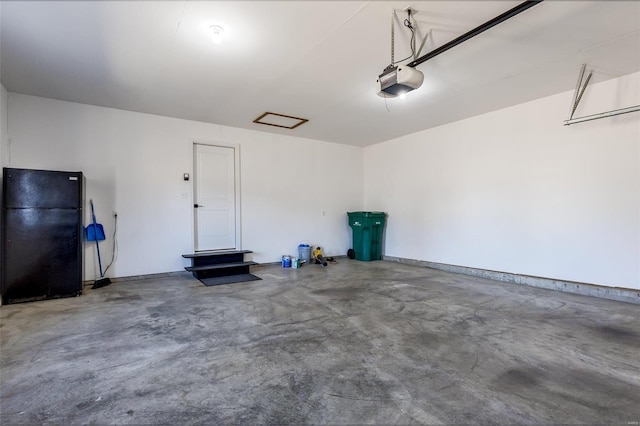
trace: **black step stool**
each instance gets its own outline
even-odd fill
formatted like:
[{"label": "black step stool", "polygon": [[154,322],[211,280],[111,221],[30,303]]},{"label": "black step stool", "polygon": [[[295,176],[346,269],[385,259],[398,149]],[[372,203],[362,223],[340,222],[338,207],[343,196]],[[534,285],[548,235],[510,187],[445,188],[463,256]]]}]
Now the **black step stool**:
[{"label": "black step stool", "polygon": [[227,276],[245,274],[250,274],[250,266],[258,264],[252,261],[244,261],[244,254],[253,252],[249,250],[226,250],[222,251],[201,252],[192,254],[183,254],[182,257],[191,259],[191,266],[185,268],[186,271],[192,272],[193,276],[198,279]]}]

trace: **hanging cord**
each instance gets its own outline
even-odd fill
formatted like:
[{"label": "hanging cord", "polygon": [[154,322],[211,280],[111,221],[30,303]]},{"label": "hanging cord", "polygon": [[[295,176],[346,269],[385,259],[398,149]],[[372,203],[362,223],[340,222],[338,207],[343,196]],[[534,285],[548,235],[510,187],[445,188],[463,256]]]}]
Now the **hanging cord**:
[{"label": "hanging cord", "polygon": [[412,24],[411,20],[412,14],[412,10],[410,9],[406,12],[408,12],[408,18],[404,20],[404,23],[405,27],[409,28],[412,34],[411,35],[410,46],[412,55],[415,61],[416,57],[416,36],[415,29]]},{"label": "hanging cord", "polygon": [[391,66],[395,66],[397,64],[412,58],[415,60],[417,56],[416,47],[416,30],[411,20],[412,14],[410,8],[407,12],[409,17],[404,20],[404,26],[410,29],[411,33],[410,46],[411,51],[411,55],[407,56],[407,57],[396,62],[394,60],[394,23],[393,19],[395,16],[395,11],[393,12],[392,17],[391,56]]},{"label": "hanging cord", "polygon": [[117,213],[114,217],[114,225],[113,240],[112,255],[112,259],[111,261],[104,271],[105,276],[107,272],[114,262],[117,252],[117,237],[116,239],[117,233]]}]

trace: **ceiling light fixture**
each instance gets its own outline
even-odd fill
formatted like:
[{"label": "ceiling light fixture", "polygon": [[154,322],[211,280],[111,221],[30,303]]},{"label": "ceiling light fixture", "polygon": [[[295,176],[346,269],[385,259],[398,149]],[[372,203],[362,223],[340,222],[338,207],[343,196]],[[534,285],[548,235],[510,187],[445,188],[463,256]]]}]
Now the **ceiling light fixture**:
[{"label": "ceiling light fixture", "polygon": [[209,27],[209,31],[211,39],[214,44],[221,44],[222,42],[223,37],[224,33],[224,29],[221,26],[217,25],[213,25]]}]

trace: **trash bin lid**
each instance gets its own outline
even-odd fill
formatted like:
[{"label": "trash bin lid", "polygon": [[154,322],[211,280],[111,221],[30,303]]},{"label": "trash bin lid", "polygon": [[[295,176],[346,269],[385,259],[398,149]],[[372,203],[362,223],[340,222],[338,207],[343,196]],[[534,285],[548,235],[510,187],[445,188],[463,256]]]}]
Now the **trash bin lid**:
[{"label": "trash bin lid", "polygon": [[350,216],[362,216],[366,217],[379,216],[384,216],[388,215],[384,212],[379,212],[363,211],[359,211],[357,212],[348,212],[346,213]]}]

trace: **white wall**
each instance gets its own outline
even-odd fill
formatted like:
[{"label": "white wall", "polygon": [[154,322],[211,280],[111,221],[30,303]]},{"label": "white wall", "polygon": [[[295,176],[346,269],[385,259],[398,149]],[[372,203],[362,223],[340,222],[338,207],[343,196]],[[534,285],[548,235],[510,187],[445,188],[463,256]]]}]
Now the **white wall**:
[{"label": "white wall", "polygon": [[[347,211],[361,209],[363,201],[363,164],[361,148],[196,122],[9,93],[8,101],[11,144],[11,167],[83,171],[87,180],[86,197],[94,200],[98,222],[103,224],[109,237],[113,229],[112,211],[118,211],[118,241],[119,255],[110,276],[116,277],[176,271],[188,264],[180,255],[193,251],[192,182],[183,182],[183,173],[192,173],[192,142],[235,144],[240,148],[242,248],[254,251],[253,260],[260,262],[276,262],[285,254],[296,254],[298,244],[305,240],[322,247],[327,255],[345,254],[350,245],[350,231],[346,216]],[[85,279],[94,279],[97,269],[93,244],[87,244]],[[110,259],[111,238],[101,244],[102,259]],[[189,199],[181,199],[182,192],[190,193]]]},{"label": "white wall", "polygon": [[[638,289],[640,285],[640,112],[564,127],[572,95],[571,91],[428,130],[365,148],[365,209],[385,211],[389,213],[384,255],[536,276]],[[640,72],[589,87],[575,117],[640,104]]]},{"label": "white wall", "polygon": [[8,161],[8,127],[8,122],[7,118],[8,112],[7,104],[8,96],[6,89],[0,83],[0,167],[4,167]]},{"label": "white wall", "polygon": [[[241,152],[242,246],[255,251],[254,261],[277,262],[282,254],[295,254],[298,243],[304,240],[323,246],[328,255],[344,254],[351,241],[345,212],[356,210],[382,210],[389,213],[384,254],[393,256],[611,286],[640,289],[640,112],[566,127],[562,125],[573,92],[567,92],[364,148],[353,147],[182,120],[8,93],[8,126],[11,145],[0,152],[3,163],[11,158],[9,166],[84,171],[87,178],[87,198],[95,199],[99,221],[112,232],[112,210],[119,211],[119,256],[110,276],[127,276],[180,270],[187,263],[179,256],[193,249],[192,199],[181,199],[182,192],[191,193],[191,182],[182,181],[183,172],[192,173],[191,141],[238,144]],[[640,73],[590,86],[576,116],[640,104]],[[92,245],[87,247],[86,279],[95,279],[95,253]],[[110,258],[110,239],[103,244],[103,258]]]}]

